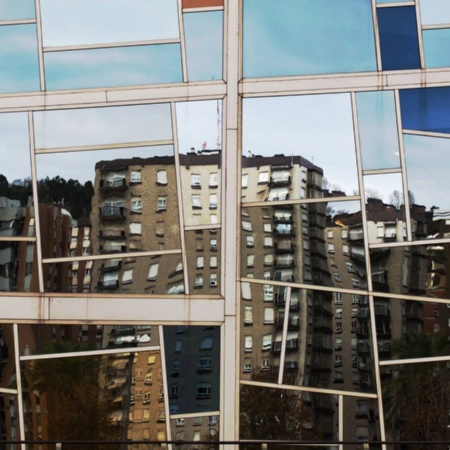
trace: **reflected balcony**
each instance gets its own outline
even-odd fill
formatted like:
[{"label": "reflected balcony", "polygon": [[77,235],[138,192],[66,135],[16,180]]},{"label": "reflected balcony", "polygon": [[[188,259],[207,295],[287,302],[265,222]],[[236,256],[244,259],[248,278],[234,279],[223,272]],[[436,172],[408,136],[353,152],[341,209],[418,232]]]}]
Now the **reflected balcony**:
[{"label": "reflected balcony", "polygon": [[295,232],[293,227],[289,224],[284,224],[286,223],[280,224],[281,223],[277,224],[273,230],[273,234],[276,236],[295,236]]},{"label": "reflected balcony", "polygon": [[287,267],[292,268],[296,266],[294,259],[292,257],[290,258],[284,258],[280,256],[280,257],[275,260],[275,267]]},{"label": "reflected balcony", "polygon": [[376,317],[390,317],[390,310],[388,305],[379,304],[375,304],[374,306],[375,314]]},{"label": "reflected balcony", "polygon": [[330,316],[324,316],[322,315],[318,317],[314,317],[314,321],[313,321],[315,329],[321,331],[332,333],[333,328],[332,327],[332,321]]},{"label": "reflected balcony", "polygon": [[99,208],[99,213],[102,220],[114,221],[115,220],[124,220],[125,218],[125,209],[124,207],[114,206],[105,206]]},{"label": "reflected balcony", "polygon": [[286,293],[276,293],[274,296],[274,303],[278,306],[285,305],[286,301]]},{"label": "reflected balcony", "polygon": [[100,186],[99,190],[102,195],[109,195],[114,193],[125,192],[128,188],[128,186],[125,181],[125,178],[119,178],[121,179],[105,180],[100,180]]},{"label": "reflected balcony", "polygon": [[[291,330],[298,330],[300,325],[300,321],[298,316],[296,315],[289,315],[288,322],[288,329]],[[280,313],[275,319],[275,325],[277,329],[279,329],[283,328],[285,318],[284,314]]]},{"label": "reflected balcony", "polygon": [[107,230],[100,230],[99,238],[104,239],[113,240],[124,239],[125,237],[125,231],[123,230],[109,230],[105,229]]},{"label": "reflected balcony", "polygon": [[369,338],[369,329],[368,322],[364,322],[359,324],[361,325],[358,327],[357,326],[356,334],[358,338]]},{"label": "reflected balcony", "polygon": [[323,372],[327,372],[331,371],[331,360],[327,358],[323,357],[315,357],[311,364],[311,369],[317,371]]},{"label": "reflected balcony", "polygon": [[423,316],[422,305],[420,304],[409,304],[411,305],[407,305],[406,314],[406,318],[410,321],[416,321],[423,322]]},{"label": "reflected balcony", "polygon": [[357,228],[351,228],[349,231],[349,240],[352,241],[358,241],[363,239],[364,235],[362,227],[358,226]]},{"label": "reflected balcony", "polygon": [[322,333],[320,334],[315,334],[313,338],[313,349],[316,350],[326,352],[331,352],[333,351],[331,335]]},{"label": "reflected balcony", "polygon": [[122,263],[122,261],[120,260],[110,260],[112,261],[107,261],[101,266],[100,270],[102,273],[106,273],[110,272],[119,271],[121,267]]},{"label": "reflected balcony", "polygon": [[390,341],[385,342],[379,343],[378,344],[378,350],[380,357],[386,357],[390,355],[392,346]]},{"label": "reflected balcony", "polygon": [[282,274],[282,273],[278,271],[274,273],[274,277],[272,278],[276,281],[293,282],[295,282],[295,278],[293,274]]},{"label": "reflected balcony", "polygon": [[117,289],[119,286],[119,281],[117,280],[101,280],[103,281],[98,281],[97,285],[97,289],[112,290]]},{"label": "reflected balcony", "polygon": [[107,254],[124,253],[128,250],[126,245],[100,245],[100,253],[103,254]]},{"label": "reflected balcony", "polygon": [[[292,339],[288,339],[286,342],[286,351],[293,351],[298,350],[299,346],[299,342],[298,338],[294,338]],[[282,343],[281,341],[277,341],[272,343],[272,352],[277,353],[281,352]]]},{"label": "reflected balcony", "polygon": [[277,254],[282,253],[294,253],[295,249],[295,245],[292,242],[283,240],[282,241],[276,242],[274,246],[275,247],[275,251]]},{"label": "reflected balcony", "polygon": [[357,345],[357,352],[361,355],[367,356],[370,355],[371,351],[370,350],[370,346],[368,341],[359,341]]},{"label": "reflected balcony", "polygon": [[272,216],[272,219],[274,223],[284,223],[289,224],[293,223],[293,219],[292,214],[288,213],[284,214],[276,214]]},{"label": "reflected balcony", "polygon": [[296,361],[285,361],[285,369],[288,370],[297,370],[298,368],[298,362]]},{"label": "reflected balcony", "polygon": [[269,186],[283,186],[290,185],[291,183],[291,176],[285,175],[287,176],[280,176],[270,177]]}]

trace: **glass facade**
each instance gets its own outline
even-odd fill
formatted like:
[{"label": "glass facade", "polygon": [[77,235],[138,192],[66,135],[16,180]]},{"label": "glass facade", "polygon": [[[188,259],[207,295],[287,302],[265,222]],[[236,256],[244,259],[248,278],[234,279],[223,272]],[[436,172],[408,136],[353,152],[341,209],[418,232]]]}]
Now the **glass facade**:
[{"label": "glass facade", "polygon": [[[450,7],[445,0],[134,0],[69,0],[0,0],[0,447],[7,449],[54,449],[47,441],[62,442],[64,448],[147,448],[145,442],[201,450],[217,449],[219,441],[237,442],[251,450],[249,440],[307,441],[310,449],[380,448],[396,450],[400,441],[425,441],[420,448],[447,449],[430,442],[450,440],[450,285],[447,281],[447,260],[450,256],[450,186],[445,185],[450,159]],[[110,445],[68,443],[76,441],[115,441]]]}]

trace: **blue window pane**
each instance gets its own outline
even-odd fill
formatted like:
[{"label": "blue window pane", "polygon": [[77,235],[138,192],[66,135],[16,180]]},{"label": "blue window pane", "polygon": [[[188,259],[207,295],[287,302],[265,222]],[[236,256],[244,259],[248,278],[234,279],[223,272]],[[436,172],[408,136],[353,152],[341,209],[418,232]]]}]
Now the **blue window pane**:
[{"label": "blue window pane", "polygon": [[0,92],[38,91],[40,88],[39,78],[38,57],[36,26],[33,24],[22,25],[0,26]]},{"label": "blue window pane", "polygon": [[375,48],[373,31],[371,1],[367,0],[316,0],[312,1],[300,0],[244,0],[244,50],[243,70],[245,77],[278,76],[369,71],[376,70]]},{"label": "blue window pane", "polygon": [[376,0],[377,5],[378,4],[395,3],[402,3],[411,2],[411,0]]},{"label": "blue window pane", "polygon": [[422,25],[444,24],[450,22],[450,2],[447,0],[421,0],[420,5],[421,21]]},{"label": "blue window pane", "polygon": [[441,87],[439,88],[410,89],[400,91],[400,101],[401,107],[403,128],[406,129],[445,133],[450,133],[450,87]]},{"label": "blue window pane", "polygon": [[394,93],[391,91],[378,91],[374,92],[359,93],[356,95],[357,101],[357,109],[362,160],[363,169],[373,169],[396,168],[400,167],[398,137]]},{"label": "blue window pane", "polygon": [[415,7],[406,7],[378,8],[378,17],[382,63],[382,70],[395,70],[420,68],[419,48]]},{"label": "blue window pane", "polygon": [[222,31],[223,15],[222,11],[216,11],[212,12],[192,13],[183,14],[186,42],[186,46],[188,73],[188,80],[191,81],[222,79]]},{"label": "blue window pane", "polygon": [[0,0],[0,20],[9,20],[26,19],[30,19],[35,18],[35,0]]},{"label": "blue window pane", "polygon": [[425,59],[426,68],[449,67],[450,65],[450,29],[436,29],[434,30],[423,30],[423,39]]},{"label": "blue window pane", "polygon": [[59,89],[88,88],[112,86],[139,85],[157,83],[169,83],[182,81],[180,44],[162,44],[156,45],[85,50],[46,53],[45,61],[47,89],[52,90]]}]

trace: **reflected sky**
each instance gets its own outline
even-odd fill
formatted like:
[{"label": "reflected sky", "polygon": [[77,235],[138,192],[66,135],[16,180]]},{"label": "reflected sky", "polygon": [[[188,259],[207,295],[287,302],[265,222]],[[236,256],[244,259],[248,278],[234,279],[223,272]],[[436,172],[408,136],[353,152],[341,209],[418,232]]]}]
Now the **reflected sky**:
[{"label": "reflected sky", "polygon": [[422,26],[423,25],[442,24],[450,22],[450,3],[446,0],[420,0],[420,10]]},{"label": "reflected sky", "polygon": [[45,54],[46,86],[48,90],[67,89],[90,88],[108,86],[119,86],[182,82],[181,55],[180,44],[175,44],[167,44],[117,48],[82,50],[63,52],[54,52]]},{"label": "reflected sky", "polygon": [[177,0],[135,0],[131,2],[127,0],[97,0],[93,2],[89,0],[42,0],[41,7],[44,47],[51,46],[56,46],[107,43],[174,38],[179,38]]},{"label": "reflected sky", "polygon": [[276,76],[327,73],[370,71],[376,70],[375,48],[372,21],[371,0],[352,1],[316,0],[312,2],[293,0],[280,0],[275,2],[268,0],[245,0],[244,5],[244,77]]},{"label": "reflected sky", "polygon": [[86,109],[38,112],[34,113],[35,129],[35,148],[54,148],[71,146],[98,145],[112,143],[139,142],[153,140],[172,140],[170,109],[170,104],[155,104],[153,105],[140,105],[123,107],[101,108],[90,108]]},{"label": "reflected sky", "polygon": [[[0,114],[0,153],[4,155],[14,155],[14,158],[3,158],[0,171],[1,174],[5,175],[10,183],[15,180],[31,177],[28,129],[28,121],[26,113],[15,113],[13,114]],[[20,164],[17,163],[20,159]]]},{"label": "reflected sky", "polygon": [[379,199],[388,204],[392,203],[391,200],[391,196],[394,191],[403,192],[401,174],[396,173],[394,174],[370,175],[364,176],[364,183],[366,199],[369,198],[374,198]]},{"label": "reflected sky", "polygon": [[253,99],[244,99],[243,106],[243,155],[251,154],[269,156],[276,154],[284,154],[285,156],[300,155],[324,170],[324,177],[333,188],[345,191],[347,195],[353,195],[358,188],[356,169],[355,151],[351,105],[349,94],[333,94],[327,95],[284,97]]},{"label": "reflected sky", "polygon": [[395,100],[393,91],[381,91],[377,92],[356,93],[359,132],[360,134],[361,152],[363,169],[373,169],[394,168],[399,167],[400,163],[399,158],[398,135],[395,106]]},{"label": "reflected sky", "polygon": [[0,26],[0,92],[9,92],[32,91],[39,90],[39,76],[36,26],[35,24]]},{"label": "reflected sky", "polygon": [[0,0],[0,20],[5,20],[26,19],[35,18],[35,4],[34,0]]},{"label": "reflected sky", "polygon": [[450,29],[438,29],[434,30],[423,30],[423,39],[426,68],[446,67],[450,66]]},{"label": "reflected sky", "polygon": [[448,197],[449,183],[448,168],[450,164],[450,140],[423,136],[404,135],[408,182],[409,188],[414,194],[415,204],[424,205],[429,209],[434,205],[442,209],[450,209],[450,202]]},{"label": "reflected sky", "polygon": [[222,11],[212,11],[214,12],[190,13],[183,15],[186,41],[186,47],[188,70],[188,81],[214,80],[222,79],[222,51],[223,15]]}]

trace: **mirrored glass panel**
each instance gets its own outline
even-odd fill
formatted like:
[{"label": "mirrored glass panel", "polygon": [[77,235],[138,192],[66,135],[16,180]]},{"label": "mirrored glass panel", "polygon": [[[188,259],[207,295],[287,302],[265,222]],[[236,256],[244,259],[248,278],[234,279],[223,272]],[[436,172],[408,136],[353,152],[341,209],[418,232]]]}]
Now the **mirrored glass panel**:
[{"label": "mirrored glass panel", "polygon": [[[172,132],[170,104],[153,104],[151,105],[138,105],[118,107],[109,107],[76,109],[49,111],[42,111],[33,113],[35,130],[35,149],[87,146],[100,146],[110,144],[119,144],[142,143],[152,141],[172,140]],[[81,128],[84,133],[79,133]]]},{"label": "mirrored glass panel", "polygon": [[450,389],[448,362],[437,362],[409,364],[383,367],[382,390],[383,408],[387,433],[387,437],[397,440],[434,441],[442,440],[446,442],[449,438],[447,409],[450,405]]},{"label": "mirrored glass panel", "polygon": [[[25,437],[29,440],[106,440],[162,440],[166,438],[164,409],[161,402],[163,387],[161,357],[159,351],[145,351],[141,352],[109,354],[97,356],[80,356],[72,354],[67,357],[60,356],[53,358],[24,361],[22,365],[22,383],[24,408],[27,412],[25,419]],[[64,444],[68,449],[93,448],[91,444]],[[119,444],[114,444],[107,447],[119,449]],[[70,342],[65,347],[70,351]],[[54,344],[56,352],[58,344]]]},{"label": "mirrored glass panel", "polygon": [[378,4],[387,3],[398,3],[411,2],[411,0],[376,0],[377,5]]},{"label": "mirrored glass panel", "polygon": [[34,0],[0,0],[0,20],[7,20],[28,19],[35,18],[35,4]]},{"label": "mirrored glass panel", "polygon": [[[450,311],[449,304],[429,301],[423,302],[409,300],[375,298],[375,311],[378,352],[380,360],[422,358],[428,357],[450,355],[450,348],[448,344]],[[436,298],[443,297],[444,289],[438,284],[426,295],[430,298],[433,294]],[[430,284],[434,282],[438,283],[441,274],[435,272],[429,276]],[[436,271],[438,269],[434,263]]]},{"label": "mirrored glass panel", "polygon": [[[35,264],[36,258],[36,247],[34,242],[14,241],[0,241],[0,291],[7,292],[36,292],[39,290],[37,265]],[[2,209],[0,210],[1,215]]]},{"label": "mirrored glass panel", "polygon": [[285,0],[274,2],[267,0],[245,0],[244,5],[244,30],[243,67],[244,77],[280,76],[327,73],[370,71],[376,70],[375,48],[372,21],[371,2],[366,0],[356,3],[346,0],[337,3],[330,0],[323,0],[312,4],[293,0]]},{"label": "mirrored glass panel", "polygon": [[216,295],[220,293],[221,267],[221,232],[217,229],[206,229],[186,232],[186,250],[189,273],[189,283],[190,293],[196,295],[211,294]]},{"label": "mirrored glass panel", "polygon": [[133,351],[142,347],[153,347],[157,348],[160,344],[158,326],[146,324],[97,325],[79,324],[49,324],[45,325],[29,324],[19,324],[19,350],[21,356],[42,355],[55,353],[62,354],[69,352],[86,352],[104,349],[116,349],[120,351],[128,349]]},{"label": "mirrored glass panel", "polygon": [[130,3],[125,0],[112,0],[105,4],[101,2],[92,2],[88,0],[69,0],[62,3],[56,0],[42,0],[41,5],[41,11],[44,47],[138,41],[169,39],[179,37],[177,6],[176,0],[168,0],[161,2],[154,0],[137,0]]},{"label": "mirrored glass panel", "polygon": [[429,68],[446,67],[450,66],[450,58],[447,56],[450,49],[450,28],[443,29],[423,30],[423,41],[426,67]]},{"label": "mirrored glass panel", "polygon": [[351,103],[349,94],[324,95],[243,99],[243,125],[242,202],[263,201],[272,201],[292,199],[326,197],[328,191],[335,191],[335,195],[353,195],[358,193],[358,185],[356,173],[356,162]]},{"label": "mirrored glass panel", "polygon": [[169,409],[171,415],[201,412],[215,412],[219,410],[220,379],[220,327],[183,326],[164,326],[164,339],[168,393],[169,397]]},{"label": "mirrored glass panel", "polygon": [[[378,400],[370,398],[343,396],[343,407],[345,412],[343,418],[343,441],[357,441],[361,442],[368,441],[377,441],[381,440],[379,415],[378,408]],[[355,445],[349,447],[357,448],[359,447]]]},{"label": "mirrored glass panel", "polygon": [[85,261],[70,261],[63,263],[43,264],[44,285],[47,292],[72,292],[97,293],[108,296],[114,294],[122,295],[127,294],[169,294],[173,295],[184,294],[185,289],[181,254],[170,255],[116,258],[103,260]]},{"label": "mirrored glass panel", "polygon": [[[176,176],[172,146],[163,146],[102,151],[68,152],[37,155],[38,193],[40,204],[41,236],[44,258],[80,256],[166,250],[180,247],[179,216]],[[56,247],[51,244],[58,240]]]},{"label": "mirrored glass panel", "polygon": [[448,119],[450,112],[450,87],[439,87],[435,88],[423,88],[400,90],[400,103],[402,115],[402,123],[403,129],[409,130],[426,131],[438,133],[450,133],[450,124]]},{"label": "mirrored glass panel", "polygon": [[[17,441],[21,440],[20,433],[19,408],[18,397],[17,395],[0,392],[0,426],[2,430],[2,435],[0,439],[0,444],[6,449],[13,449],[19,447],[19,444],[14,444],[14,441]],[[1,441],[9,441],[9,444],[4,443]]]},{"label": "mirrored glass panel", "polygon": [[403,7],[379,8],[377,9],[382,65],[382,70],[420,69],[420,64],[418,34],[415,6],[401,6]]},{"label": "mirrored glass panel", "polygon": [[[0,324],[0,331],[0,388],[7,389],[17,389],[17,384],[15,362],[15,351],[13,329],[13,325],[9,324]],[[9,396],[0,392],[0,399],[6,400],[8,401],[4,403],[0,400],[0,404],[4,407],[1,409],[7,409],[9,405]]]},{"label": "mirrored glass panel", "polygon": [[241,439],[251,439],[272,440],[283,439],[307,441],[322,441],[326,439],[337,440],[338,411],[334,396],[322,394],[269,388],[249,385],[240,385],[240,433]]},{"label": "mirrored glass panel", "polygon": [[416,222],[426,223],[427,229],[424,236],[420,234],[413,237],[420,239],[432,237],[446,237],[450,235],[444,235],[444,230],[441,225],[445,225],[446,216],[450,208],[450,203],[446,194],[449,188],[448,176],[445,169],[450,161],[450,140],[436,137],[410,135],[404,135],[407,173],[409,194],[413,213],[417,210],[422,215],[414,214],[412,227],[417,227]]},{"label": "mirrored glass panel", "polygon": [[[220,416],[216,415],[209,416],[207,415],[200,415],[195,417],[187,416],[189,417],[180,417],[175,419],[171,419],[170,423],[172,438],[172,440],[199,441],[210,442],[208,448],[214,449],[215,447],[214,442],[219,441],[219,436]],[[180,448],[187,448],[187,446],[177,445]]]},{"label": "mirrored glass panel", "polygon": [[222,80],[222,55],[223,15],[222,11],[213,11],[209,12],[187,13],[183,14],[188,72],[188,81],[215,80]]},{"label": "mirrored glass panel", "polygon": [[47,90],[58,90],[137,85],[182,82],[181,51],[179,43],[161,44],[82,50],[47,52],[44,56],[46,81]]},{"label": "mirrored glass panel", "polygon": [[450,10],[448,2],[444,0],[420,0],[420,9],[421,21],[422,25],[429,25],[450,23]]},{"label": "mirrored glass panel", "polygon": [[370,250],[373,287],[375,291],[443,298],[450,298],[450,294],[446,289],[447,253],[450,248],[450,244],[436,244],[430,245],[375,248]]},{"label": "mirrored glass panel", "polygon": [[37,91],[40,89],[38,61],[37,34],[35,24],[23,24],[21,25],[6,25],[0,26],[0,66],[2,70],[0,73],[0,91],[5,93]]},{"label": "mirrored glass panel", "polygon": [[394,91],[379,91],[377,92],[356,93],[358,121],[362,161],[363,169],[375,169],[396,168],[400,167],[398,136]]}]

